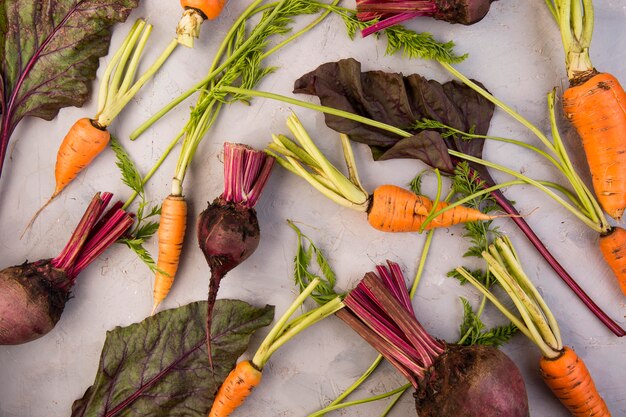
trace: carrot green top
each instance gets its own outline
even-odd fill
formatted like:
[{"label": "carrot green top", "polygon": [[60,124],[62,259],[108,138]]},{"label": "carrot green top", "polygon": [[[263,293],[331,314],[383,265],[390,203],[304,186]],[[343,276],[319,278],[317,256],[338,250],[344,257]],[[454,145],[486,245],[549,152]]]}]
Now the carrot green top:
[{"label": "carrot green top", "polygon": [[510,241],[505,235],[496,239],[482,255],[488,264],[489,270],[512,300],[521,317],[516,316],[508,309],[484,286],[480,283],[464,268],[456,268],[458,272],[484,294],[525,335],[539,347],[544,357],[549,358],[555,358],[559,356],[563,346],[559,328],[555,318],[536,288],[527,276],[523,270],[518,256]]},{"label": "carrot green top", "polygon": [[594,16],[592,0],[570,1],[572,0],[546,0],[547,5],[559,26],[566,57],[566,66],[568,77],[571,82],[575,82],[579,77],[594,71],[589,55],[589,49],[593,32]]}]

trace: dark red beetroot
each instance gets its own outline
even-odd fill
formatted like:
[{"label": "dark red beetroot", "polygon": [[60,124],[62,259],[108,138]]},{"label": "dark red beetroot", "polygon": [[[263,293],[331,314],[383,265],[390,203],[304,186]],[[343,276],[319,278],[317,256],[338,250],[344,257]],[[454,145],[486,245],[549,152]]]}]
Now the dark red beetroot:
[{"label": "dark red beetroot", "polygon": [[478,22],[484,18],[490,9],[490,5],[494,0],[357,0],[357,15],[360,21],[381,20],[362,30],[363,37],[399,23],[419,16],[428,16],[451,23],[470,25]]},{"label": "dark red beetroot", "polygon": [[110,193],[99,194],[97,192],[65,248],[57,258],[37,261],[7,268],[0,272],[0,344],[4,345],[25,343],[36,339],[48,333],[56,324],[60,318],[78,274],[100,255],[104,250],[118,239],[133,223],[132,217],[121,209],[121,203],[115,204],[106,215],[101,216],[112,197]]},{"label": "dark red beetroot", "polygon": [[449,345],[430,336],[416,319],[401,270],[397,264],[389,262],[389,269],[379,266],[377,270],[380,277],[371,271],[344,300],[347,308],[335,313],[356,331],[375,348],[410,381],[415,389],[416,409],[419,417],[527,417],[529,413],[525,386],[518,368],[506,355],[494,347],[477,345],[469,346]]},{"label": "dark red beetroot", "polygon": [[227,273],[248,258],[257,248],[260,238],[260,231],[254,207],[269,177],[274,160],[263,152],[255,150],[243,144],[235,144],[226,142],[224,146],[224,192],[200,214],[197,224],[197,235],[199,245],[204,254],[211,271],[211,277],[209,286],[207,312],[207,342],[210,351],[210,330],[212,319],[212,312],[221,280]]}]

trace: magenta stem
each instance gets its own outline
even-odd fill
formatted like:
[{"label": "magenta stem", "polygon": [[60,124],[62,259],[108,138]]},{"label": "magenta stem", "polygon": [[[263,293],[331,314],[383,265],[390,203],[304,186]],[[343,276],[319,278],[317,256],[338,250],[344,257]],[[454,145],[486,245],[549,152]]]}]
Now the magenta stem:
[{"label": "magenta stem", "polygon": [[423,377],[427,369],[432,366],[436,358],[442,354],[445,349],[444,345],[428,334],[415,317],[404,277],[398,265],[392,262],[388,262],[388,267],[378,265],[377,270],[380,276],[372,272],[366,274],[360,283],[345,297],[344,302],[348,309],[355,317],[351,318],[341,317],[347,322],[369,342],[405,375],[413,375],[419,378]]},{"label": "magenta stem", "polygon": [[432,1],[425,0],[411,1],[372,1],[364,0],[366,1],[359,2],[357,6],[357,12],[391,13],[412,12],[428,13],[433,14],[439,10],[436,4]]},{"label": "magenta stem", "polygon": [[112,197],[112,193],[96,193],[72,235],[68,243],[59,256],[50,262],[53,266],[64,271],[69,279],[66,287],[71,287],[74,283],[77,275],[129,229],[134,221],[131,215],[120,209],[122,203],[118,202],[105,214],[103,214]]},{"label": "magenta stem", "polygon": [[408,12],[406,13],[399,13],[384,19],[366,28],[361,31],[362,37],[365,37],[389,27],[399,24],[403,22],[419,16],[429,16],[433,14],[427,13]]},{"label": "magenta stem", "polygon": [[240,205],[246,208],[251,208],[255,206],[269,177],[274,160],[264,152],[255,150],[246,145],[226,142],[224,145],[224,192],[221,196],[225,201]]},{"label": "magenta stem", "polygon": [[524,219],[515,208],[502,193],[494,190],[491,194],[500,207],[508,214],[514,215],[510,218],[524,234],[557,274],[595,316],[610,330],[618,337],[623,337],[626,333],[622,327],[621,327],[606,314],[589,296],[574,280],[564,268],[554,257]]},{"label": "magenta stem", "polygon": [[78,274],[83,270],[124,234],[130,228],[134,221],[132,217],[124,211],[118,208],[114,214],[102,225],[100,229],[94,229],[93,237],[88,240],[75,263],[71,269],[67,273],[71,280],[74,281]]},{"label": "magenta stem", "polygon": [[111,197],[111,193],[105,193],[102,195],[98,192],[92,199],[88,207],[61,254],[50,262],[56,268],[66,271],[70,268],[80,251],[88,237],[91,230],[98,220]]}]

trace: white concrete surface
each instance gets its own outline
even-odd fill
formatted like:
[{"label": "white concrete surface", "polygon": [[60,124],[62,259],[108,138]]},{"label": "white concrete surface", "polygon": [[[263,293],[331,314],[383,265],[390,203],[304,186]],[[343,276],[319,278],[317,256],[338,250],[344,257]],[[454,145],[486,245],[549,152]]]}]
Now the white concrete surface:
[{"label": "white concrete surface", "polygon": [[[72,403],[92,384],[106,330],[145,319],[151,308],[152,274],[126,247],[114,246],[81,275],[61,321],[49,335],[22,346],[0,346],[0,417],[69,416]],[[325,200],[301,180],[277,168],[257,208],[263,237],[258,252],[224,279],[218,296],[241,299],[260,305],[270,302],[281,313],[295,296],[291,276],[296,237],[284,219],[300,221],[304,231],[325,250],[339,277],[338,287],[348,289],[377,263],[390,259],[401,263],[407,276],[414,275],[424,236],[416,234],[390,235],[371,230],[362,215]],[[107,190],[124,200],[130,192],[120,181],[112,152],[107,151],[44,212],[23,241],[17,238],[31,215],[53,190],[54,155],[63,136],[75,119],[95,113],[95,96],[82,108],[65,108],[53,122],[26,118],[14,133],[0,187],[1,263],[2,267],[57,255],[95,190]],[[562,49],[557,29],[542,1],[501,1],[495,2],[485,20],[470,28],[419,18],[409,24],[412,29],[432,32],[440,40],[455,40],[458,52],[469,52],[469,58],[457,68],[483,82],[496,95],[543,129],[548,129],[545,94],[552,88],[566,86]],[[332,318],[301,335],[274,354],[265,371],[264,381],[236,416],[305,416],[328,403],[365,370],[377,354],[341,322]],[[262,149],[269,142],[271,133],[286,132],[284,121],[289,112],[294,109],[323,149],[340,162],[337,136],[324,125],[320,114],[257,98],[249,107],[238,104],[226,109],[201,146],[184,185],[190,208],[190,229],[178,278],[163,308],[170,308],[206,297],[209,270],[194,240],[193,219],[222,189],[220,153],[223,141],[241,141]],[[565,341],[583,356],[614,416],[626,416],[626,340],[615,337],[588,312],[509,221],[500,220],[501,230],[510,234],[524,260],[526,268],[558,318]],[[220,39],[246,2],[232,2],[218,21],[205,24],[195,50],[180,49],[111,127],[143,169],[147,170],[188,117],[188,101],[138,140],[130,144],[128,134],[142,121],[205,74]],[[597,235],[543,195],[525,186],[506,191],[522,213],[534,212],[527,219],[554,254],[605,311],[626,327],[624,299],[597,248]],[[261,89],[290,95],[294,79],[324,62],[353,56],[362,62],[363,68],[421,74],[444,82],[451,77],[435,63],[385,56],[385,41],[371,38],[348,41],[341,21],[333,16],[267,62],[281,68],[261,83]],[[414,302],[419,319],[436,337],[456,341],[462,313],[459,295],[478,303],[477,292],[445,277],[447,271],[460,264],[473,264],[472,260],[460,258],[467,246],[460,226],[436,233],[424,277]],[[597,0],[597,22],[591,54],[595,66],[625,80],[626,4],[620,0]],[[525,375],[532,417],[563,417],[569,414],[545,387],[538,373],[539,350],[521,335],[502,348],[512,357]],[[178,2],[145,0],[126,23],[115,28],[112,48],[117,47],[135,18],[144,17],[155,25],[145,62],[154,57],[171,38],[180,12]],[[424,165],[413,160],[373,163],[365,146],[354,148],[365,187],[371,189],[385,182],[405,185]],[[550,167],[527,152],[496,143],[488,143],[485,156],[541,179],[563,181]],[[403,382],[401,376],[385,365],[353,398],[381,393]],[[159,202],[168,192],[176,154],[167,161],[148,186],[148,197]],[[491,133],[537,142],[535,138],[500,111],[493,119]],[[382,401],[330,414],[357,417],[379,415],[387,403]],[[405,396],[391,416],[413,415],[412,397]],[[489,307],[484,314],[488,324],[501,321],[500,313]],[[431,176],[424,185],[428,192],[435,189]],[[154,253],[156,246],[154,239],[147,246]]]}]

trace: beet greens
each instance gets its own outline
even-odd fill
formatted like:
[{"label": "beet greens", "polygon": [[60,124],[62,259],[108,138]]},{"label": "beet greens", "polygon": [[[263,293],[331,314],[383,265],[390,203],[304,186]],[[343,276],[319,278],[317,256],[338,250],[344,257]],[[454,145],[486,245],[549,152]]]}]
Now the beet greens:
[{"label": "beet greens", "polygon": [[248,258],[257,248],[260,238],[260,229],[254,208],[270,175],[274,160],[263,152],[255,150],[246,145],[225,142],[224,147],[224,192],[210,204],[199,216],[197,224],[197,237],[200,248],[204,254],[211,271],[211,275],[208,294],[207,336],[210,351],[210,333],[212,318],[212,312],[221,280],[228,272]]},{"label": "beet greens", "polygon": [[70,292],[78,275],[106,249],[125,233],[133,223],[133,217],[120,208],[122,203],[116,203],[103,215],[106,208],[112,197],[111,193],[97,193],[94,197],[63,251],[55,259],[46,259],[7,268],[0,272],[0,344],[19,344],[34,340],[48,333],[57,323],[70,296]]},{"label": "beet greens", "polygon": [[95,78],[100,58],[107,53],[111,37],[111,27],[114,23],[123,21],[138,4],[138,0],[113,0],[105,2],[90,0],[75,2],[53,0],[46,2],[34,1],[17,0],[2,3],[0,10],[0,94],[0,170],[1,174],[10,137],[20,121],[27,116],[39,117],[45,120],[52,120],[61,108],[68,106],[82,106],[89,96],[91,81]]},{"label": "beet greens", "polygon": [[482,345],[463,346],[447,344],[432,337],[416,319],[402,272],[397,264],[388,261],[388,267],[377,266],[378,275],[373,272],[367,273],[361,282],[343,299],[346,308],[335,313],[386,358],[414,387],[417,413],[421,417],[446,417],[458,416],[477,417],[492,416],[523,417],[529,415],[525,385],[518,368],[506,355],[494,347]]}]

